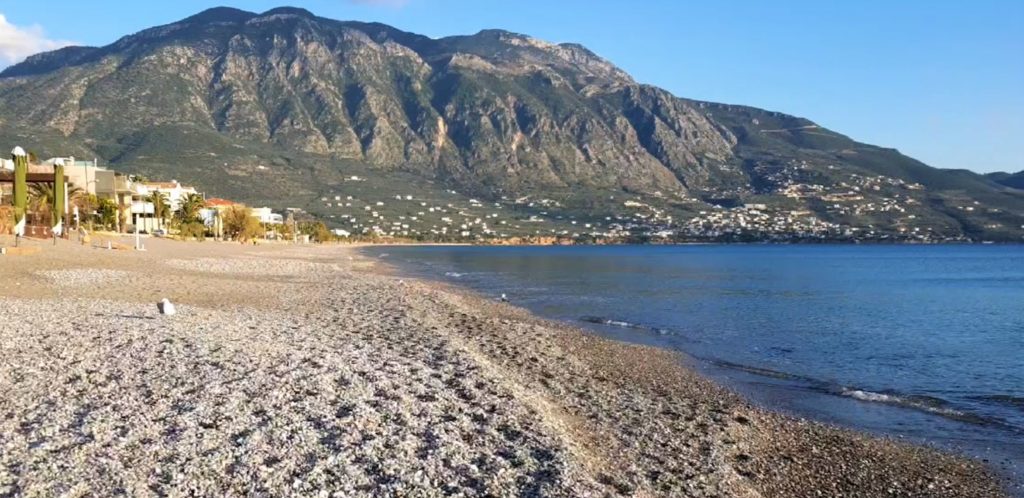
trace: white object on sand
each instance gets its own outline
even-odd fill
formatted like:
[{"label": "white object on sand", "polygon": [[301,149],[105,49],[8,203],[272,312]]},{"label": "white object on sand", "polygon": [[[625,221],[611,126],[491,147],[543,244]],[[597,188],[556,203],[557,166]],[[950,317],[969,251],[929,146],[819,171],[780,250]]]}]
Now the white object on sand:
[{"label": "white object on sand", "polygon": [[509,301],[505,293],[502,293],[499,299],[502,302],[507,302]]},{"label": "white object on sand", "polygon": [[157,305],[158,309],[161,314],[166,315],[174,315],[176,311],[174,305],[167,298],[163,298]]}]

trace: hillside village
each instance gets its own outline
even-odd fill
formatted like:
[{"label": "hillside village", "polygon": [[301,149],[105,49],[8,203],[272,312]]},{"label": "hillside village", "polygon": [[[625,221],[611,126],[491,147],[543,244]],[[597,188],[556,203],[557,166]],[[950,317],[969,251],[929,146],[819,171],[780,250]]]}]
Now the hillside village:
[{"label": "hillside village", "polygon": [[[952,220],[930,219],[923,207],[928,193],[923,185],[885,176],[853,174],[832,186],[780,176],[775,195],[758,197],[732,192],[719,192],[715,195],[726,199],[747,197],[750,201],[734,203],[682,195],[610,193],[601,204],[584,211],[555,196],[500,197],[496,200],[480,200],[449,189],[439,196],[410,191],[386,196],[373,188],[376,198],[358,187],[367,180],[358,176],[347,177],[343,186],[320,198],[309,210],[329,223],[355,236],[394,237],[421,240],[491,243],[612,243],[635,242],[653,243],[734,241],[817,242],[827,241],[900,242],[930,243],[971,241]],[[965,213],[999,217],[1000,211],[970,199],[962,199],[957,207]],[[1018,240],[1024,235],[1024,225],[1015,225],[1012,216],[1009,222],[987,224],[985,229],[1015,232]]]},{"label": "hillside village", "polygon": [[[532,195],[486,200],[466,196],[452,189],[439,194],[411,190],[401,193],[362,188],[367,179],[358,175],[345,176],[343,185],[319,197],[314,206],[274,208],[246,206],[238,201],[208,196],[195,187],[173,179],[156,181],[102,167],[97,160],[80,160],[73,157],[54,157],[31,164],[30,171],[38,175],[53,174],[54,164],[63,163],[71,197],[68,218],[73,227],[87,226],[119,232],[192,237],[235,238],[238,234],[225,232],[223,221],[229,212],[243,212],[256,222],[246,238],[304,240],[397,240],[501,244],[642,243],[769,241],[781,242],[822,241],[962,242],[971,240],[953,227],[920,218],[925,186],[890,177],[853,174],[828,186],[799,178],[798,170],[780,171],[768,177],[775,182],[775,196],[747,196],[748,202],[732,203],[659,192],[646,196],[622,192],[609,194],[602,204],[585,213],[564,204],[564,200]],[[998,216],[999,211],[967,198],[958,206],[964,213]],[[0,188],[0,206],[10,197],[10,184]],[[986,229],[1024,230],[1024,225],[1004,227],[991,223]],[[14,168],[10,160],[0,163],[0,177]],[[724,191],[713,194],[725,199],[738,195]],[[46,223],[36,223],[44,231]]]}]

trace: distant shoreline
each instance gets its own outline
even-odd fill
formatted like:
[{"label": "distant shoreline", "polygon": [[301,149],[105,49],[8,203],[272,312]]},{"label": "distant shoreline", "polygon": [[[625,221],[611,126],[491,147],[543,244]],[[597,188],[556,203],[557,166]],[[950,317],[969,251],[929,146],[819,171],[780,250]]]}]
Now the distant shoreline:
[{"label": "distant shoreline", "polygon": [[498,243],[455,242],[451,243],[417,242],[340,242],[336,244],[354,247],[391,246],[461,246],[484,247],[551,247],[555,246],[574,247],[613,246],[698,246],[711,245],[734,246],[759,245],[784,246],[819,245],[852,246],[891,246],[895,245],[916,246],[945,246],[968,245],[1024,245],[1023,241],[983,242],[972,242],[968,241],[950,242],[862,241],[855,242],[845,241],[794,241],[790,242],[772,241],[738,242],[669,242],[647,243],[624,242],[618,243],[553,243],[549,244],[539,243],[520,243],[516,244]]}]

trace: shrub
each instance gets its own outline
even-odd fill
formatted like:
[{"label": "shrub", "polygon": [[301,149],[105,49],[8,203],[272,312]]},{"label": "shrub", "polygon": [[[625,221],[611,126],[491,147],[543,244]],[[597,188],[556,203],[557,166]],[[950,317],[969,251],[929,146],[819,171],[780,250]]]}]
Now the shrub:
[{"label": "shrub", "polygon": [[299,224],[298,229],[299,233],[309,235],[312,240],[321,243],[328,242],[334,239],[333,235],[323,222],[306,221]]},{"label": "shrub", "polygon": [[187,223],[183,223],[180,227],[180,236],[184,239],[194,238],[198,241],[205,241],[205,236],[206,228],[204,224],[197,222],[191,222]]},{"label": "shrub", "polygon": [[261,236],[263,230],[258,219],[250,215],[248,209],[243,206],[233,206],[223,213],[223,227],[225,235],[235,240],[245,242]]},{"label": "shrub", "polygon": [[317,242],[322,243],[330,241],[334,238],[332,233],[328,229],[324,223],[318,222],[314,229],[313,237]]}]

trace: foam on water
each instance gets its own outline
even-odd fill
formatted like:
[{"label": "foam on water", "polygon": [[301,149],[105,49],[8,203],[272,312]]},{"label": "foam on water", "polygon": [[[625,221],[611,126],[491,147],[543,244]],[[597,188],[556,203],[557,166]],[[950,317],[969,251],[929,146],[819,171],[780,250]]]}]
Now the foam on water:
[{"label": "foam on water", "polygon": [[993,421],[983,417],[943,406],[947,402],[939,401],[932,397],[928,397],[929,402],[922,401],[913,397],[906,397],[894,394],[889,394],[856,389],[843,389],[839,394],[862,401],[892,404],[908,408],[917,409],[933,413],[938,415],[968,422],[989,423]]},{"label": "foam on water", "polygon": [[615,327],[654,332],[661,335],[667,335],[670,333],[667,329],[640,324],[627,321],[595,316],[584,316],[579,319],[581,322],[610,326]]}]

